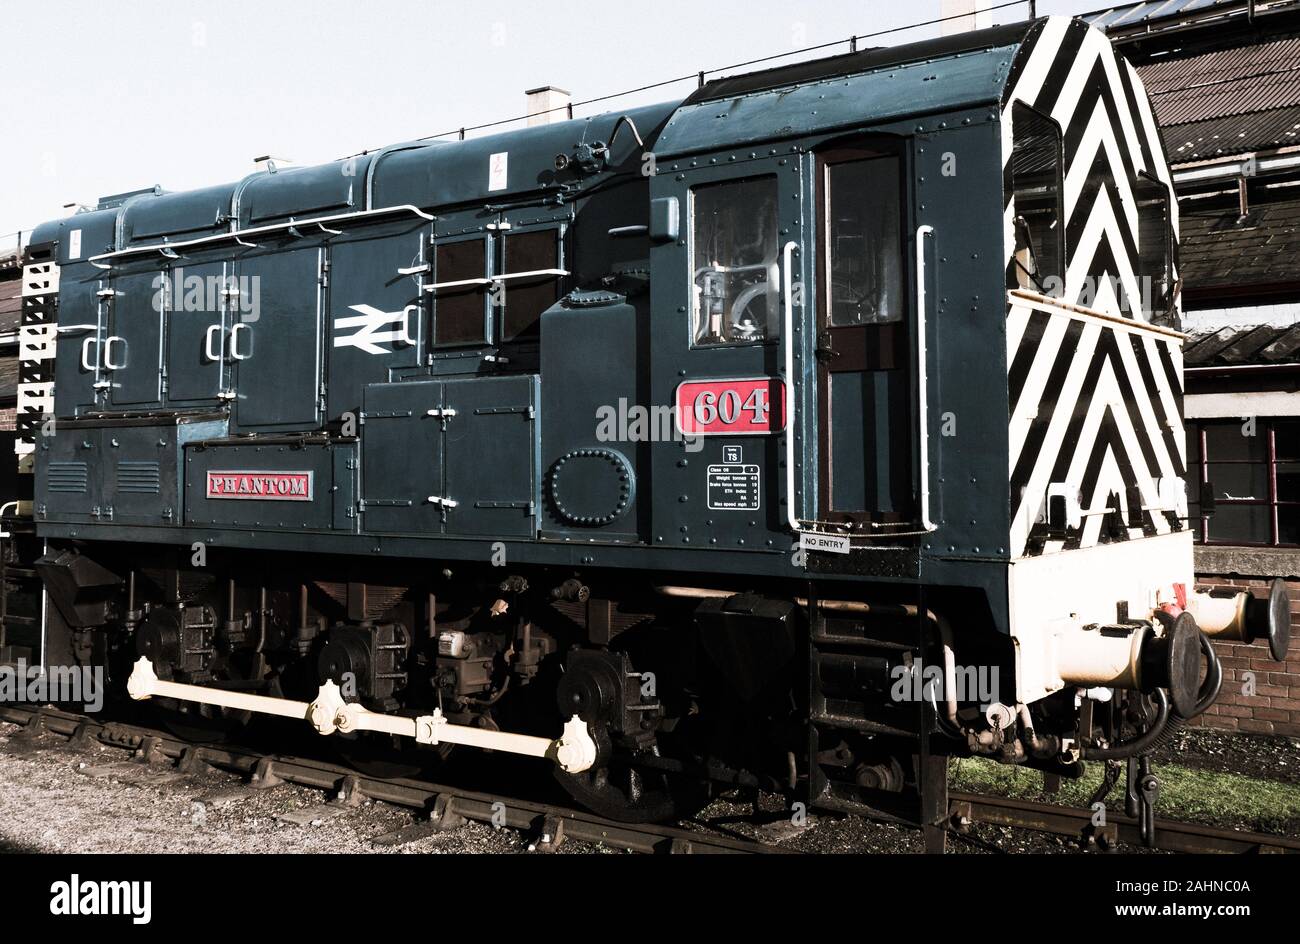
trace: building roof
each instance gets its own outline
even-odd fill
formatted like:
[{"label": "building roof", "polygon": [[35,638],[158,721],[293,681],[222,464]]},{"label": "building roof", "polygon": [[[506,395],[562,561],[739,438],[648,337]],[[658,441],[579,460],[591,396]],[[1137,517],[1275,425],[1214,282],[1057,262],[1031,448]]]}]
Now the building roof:
[{"label": "building roof", "polygon": [[1291,364],[1300,363],[1300,325],[1284,326],[1227,327],[1217,331],[1194,334],[1184,343],[1183,360],[1185,367],[1206,367]]},{"label": "building roof", "polygon": [[1170,163],[1177,164],[1300,144],[1300,105],[1260,113],[1250,113],[1162,128],[1162,136]]},{"label": "building roof", "polygon": [[1094,26],[1112,32],[1139,27],[1151,27],[1154,23],[1174,19],[1184,19],[1196,14],[1212,13],[1215,8],[1229,7],[1233,5],[1232,0],[1148,0],[1148,2],[1140,2],[1121,5],[1080,15]]},{"label": "building roof", "polygon": [[1297,283],[1293,260],[1300,254],[1300,197],[1292,200],[1255,204],[1245,220],[1239,220],[1236,211],[1197,212],[1194,206],[1184,206],[1180,216],[1179,269],[1185,284],[1189,302],[1257,291],[1262,287]]},{"label": "building roof", "polygon": [[1143,66],[1138,69],[1151,98],[1171,162],[1198,160],[1295,143],[1300,126],[1300,38],[1286,38],[1271,42],[1209,52],[1184,58],[1165,60]]},{"label": "building roof", "polygon": [[1295,0],[1145,0],[1141,2],[1118,5],[1079,16],[1093,25],[1104,30],[1117,40],[1132,40],[1212,24],[1247,24],[1264,16],[1293,11],[1300,4]]}]

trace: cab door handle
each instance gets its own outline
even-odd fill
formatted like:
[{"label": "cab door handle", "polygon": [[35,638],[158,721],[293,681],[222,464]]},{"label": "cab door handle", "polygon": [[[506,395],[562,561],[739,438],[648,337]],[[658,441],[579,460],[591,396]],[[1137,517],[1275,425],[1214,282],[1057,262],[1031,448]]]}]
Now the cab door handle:
[{"label": "cab door handle", "polygon": [[835,351],[833,347],[831,335],[829,331],[821,331],[817,337],[817,346],[814,352],[816,357],[820,360],[824,361],[841,356],[839,352]]}]

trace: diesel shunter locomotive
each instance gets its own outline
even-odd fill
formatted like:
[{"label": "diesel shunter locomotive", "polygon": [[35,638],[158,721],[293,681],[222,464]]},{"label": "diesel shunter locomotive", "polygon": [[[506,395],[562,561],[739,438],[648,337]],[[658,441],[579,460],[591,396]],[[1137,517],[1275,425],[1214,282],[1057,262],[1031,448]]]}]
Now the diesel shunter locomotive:
[{"label": "diesel shunter locomotive", "polygon": [[274,714],[353,743],[441,764],[452,746],[540,757],[576,799],[610,818],[664,819],[724,788],[768,789],[822,807],[933,825],[946,813],[946,757],[973,753],[1070,777],[1087,761],[1141,756],[1215,700],[1222,677],[1209,637],[1266,641],[1277,659],[1288,642],[1286,597],[1213,596],[1194,591],[1182,409],[1176,202],[1151,108],[1136,72],[1085,22],[1057,16],[899,47],[871,49],[708,81],[683,100],[464,140],[405,142],[324,166],[267,168],[233,183],[188,192],[130,191],[35,231],[24,263],[19,464],[33,476],[27,527],[43,589],[40,660],[104,667],[119,692],[221,723],[270,725]]}]

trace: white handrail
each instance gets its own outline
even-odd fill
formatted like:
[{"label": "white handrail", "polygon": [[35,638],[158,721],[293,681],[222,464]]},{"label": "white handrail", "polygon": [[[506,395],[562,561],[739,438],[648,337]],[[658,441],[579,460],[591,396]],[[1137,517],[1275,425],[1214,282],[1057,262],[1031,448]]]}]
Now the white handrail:
[{"label": "white handrail", "polygon": [[441,289],[470,286],[485,286],[491,284],[493,280],[486,278],[474,278],[468,279],[436,283],[432,283],[423,287],[424,292],[433,292]]},{"label": "white handrail", "polygon": [[403,212],[412,213],[424,220],[435,221],[435,217],[410,204],[394,206],[334,215],[311,219],[291,220],[287,222],[243,229],[234,229],[225,232],[184,241],[130,247],[90,257],[87,261],[97,266],[98,260],[119,258],[126,256],[152,252],[167,252],[204,245],[229,239],[239,241],[240,237],[286,230],[299,226],[348,221]]},{"label": "white handrail", "polygon": [[930,490],[929,473],[927,379],[926,331],[925,238],[934,234],[933,226],[926,224],[918,227],[916,231],[916,276],[917,284],[916,307],[917,357],[917,393],[920,481],[920,524],[925,532],[937,531],[937,525],[930,519]]},{"label": "white handrail", "polygon": [[89,349],[92,343],[96,346],[98,357],[99,338],[94,336],[84,338],[81,350],[81,367],[85,372],[94,372],[97,366],[89,361]]},{"label": "white handrail", "polygon": [[[16,513],[20,506],[19,501],[13,500],[0,505],[0,520],[5,515],[9,513],[9,509],[12,507]],[[4,530],[2,525],[0,525],[0,539],[12,537],[10,532]]]},{"label": "white handrail", "polygon": [[209,362],[218,362],[221,358],[221,354],[213,350],[213,345],[214,335],[222,330],[222,325],[218,324],[214,324],[209,326],[205,334],[205,354]]},{"label": "white handrail", "polygon": [[571,274],[569,270],[555,268],[500,274],[484,278],[476,278],[435,283],[424,286],[424,291],[433,292],[442,289],[458,287],[486,285],[507,281],[513,279],[536,277],[564,277]]},{"label": "white handrail", "polygon": [[110,370],[122,369],[127,365],[125,360],[118,363],[113,363],[111,356],[113,342],[120,342],[125,350],[126,344],[126,339],[120,336],[110,336],[105,341],[103,347],[103,365],[105,369]]},{"label": "white handrail", "polygon": [[520,278],[552,276],[553,277],[565,277],[571,274],[568,270],[556,268],[544,269],[494,275],[490,279],[497,282]]},{"label": "white handrail", "polygon": [[784,311],[785,361],[784,365],[785,397],[785,435],[787,520],[793,532],[798,535],[803,528],[796,513],[795,475],[794,414],[795,385],[794,381],[793,350],[795,339],[793,309],[793,255],[798,249],[798,243],[791,239],[782,248]]},{"label": "white handrail", "polygon": [[247,330],[251,333],[252,330],[251,325],[241,322],[236,324],[231,328],[230,335],[230,355],[232,359],[241,361],[249,358],[252,354],[246,353],[241,355],[238,351],[237,338],[237,331],[242,328]]}]

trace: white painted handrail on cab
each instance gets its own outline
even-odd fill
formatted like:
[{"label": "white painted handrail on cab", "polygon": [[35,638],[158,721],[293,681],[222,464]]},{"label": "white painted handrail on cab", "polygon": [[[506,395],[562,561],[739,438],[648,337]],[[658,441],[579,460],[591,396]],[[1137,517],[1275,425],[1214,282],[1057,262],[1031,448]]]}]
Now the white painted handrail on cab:
[{"label": "white painted handrail on cab", "polygon": [[433,292],[443,289],[476,286],[483,286],[522,278],[565,277],[571,274],[569,270],[554,268],[511,273],[505,273],[483,278],[475,278],[435,283],[424,286],[424,291]]},{"label": "white painted handrail on cab", "polygon": [[802,529],[796,510],[795,473],[795,437],[794,418],[795,382],[793,350],[795,341],[793,309],[793,258],[799,247],[797,242],[790,240],[782,247],[782,275],[785,353],[784,378],[786,386],[785,395],[785,431],[787,520],[793,532],[799,534]]},{"label": "white painted handrail on cab", "polygon": [[324,229],[323,223],[359,222],[373,218],[407,212],[427,221],[434,221],[435,217],[411,205],[397,205],[388,207],[338,214],[312,219],[291,219],[287,222],[242,229],[238,229],[234,223],[231,230],[209,236],[181,241],[130,247],[89,257],[88,261],[98,268],[107,268],[112,265],[101,265],[99,260],[111,260],[144,253],[159,252],[174,258],[177,250],[205,247],[218,242],[232,239],[244,245],[252,245],[242,241],[241,237],[282,232],[306,225],[317,225]]},{"label": "white painted handrail on cab", "polygon": [[930,484],[928,439],[929,435],[927,389],[926,314],[927,297],[926,286],[925,242],[927,236],[933,236],[934,230],[931,225],[920,225],[916,231],[916,271],[917,401],[919,445],[920,501],[920,524],[925,532],[937,531],[937,525],[930,519]]},{"label": "white painted handrail on cab", "polygon": [[206,357],[209,362],[218,362],[221,358],[221,354],[214,349],[214,344],[215,336],[222,331],[222,327],[220,324],[212,324],[207,330],[205,336],[205,353]]},{"label": "white painted handrail on cab", "polygon": [[237,323],[232,328],[230,334],[230,356],[236,360],[244,360],[251,356],[250,353],[239,353],[237,341],[238,337],[238,331],[245,328],[251,336],[252,329],[250,325],[245,323]]},{"label": "white painted handrail on cab", "polygon": [[98,350],[99,339],[93,335],[84,339],[81,350],[81,366],[85,372],[92,372],[96,370],[96,365],[90,361],[90,347],[93,343]]},{"label": "white painted handrail on cab", "polygon": [[103,366],[109,370],[123,369],[126,365],[125,359],[118,363],[114,363],[111,356],[112,352],[112,347],[114,343],[121,343],[124,352],[126,347],[126,339],[120,336],[111,336],[105,340],[103,348]]}]

